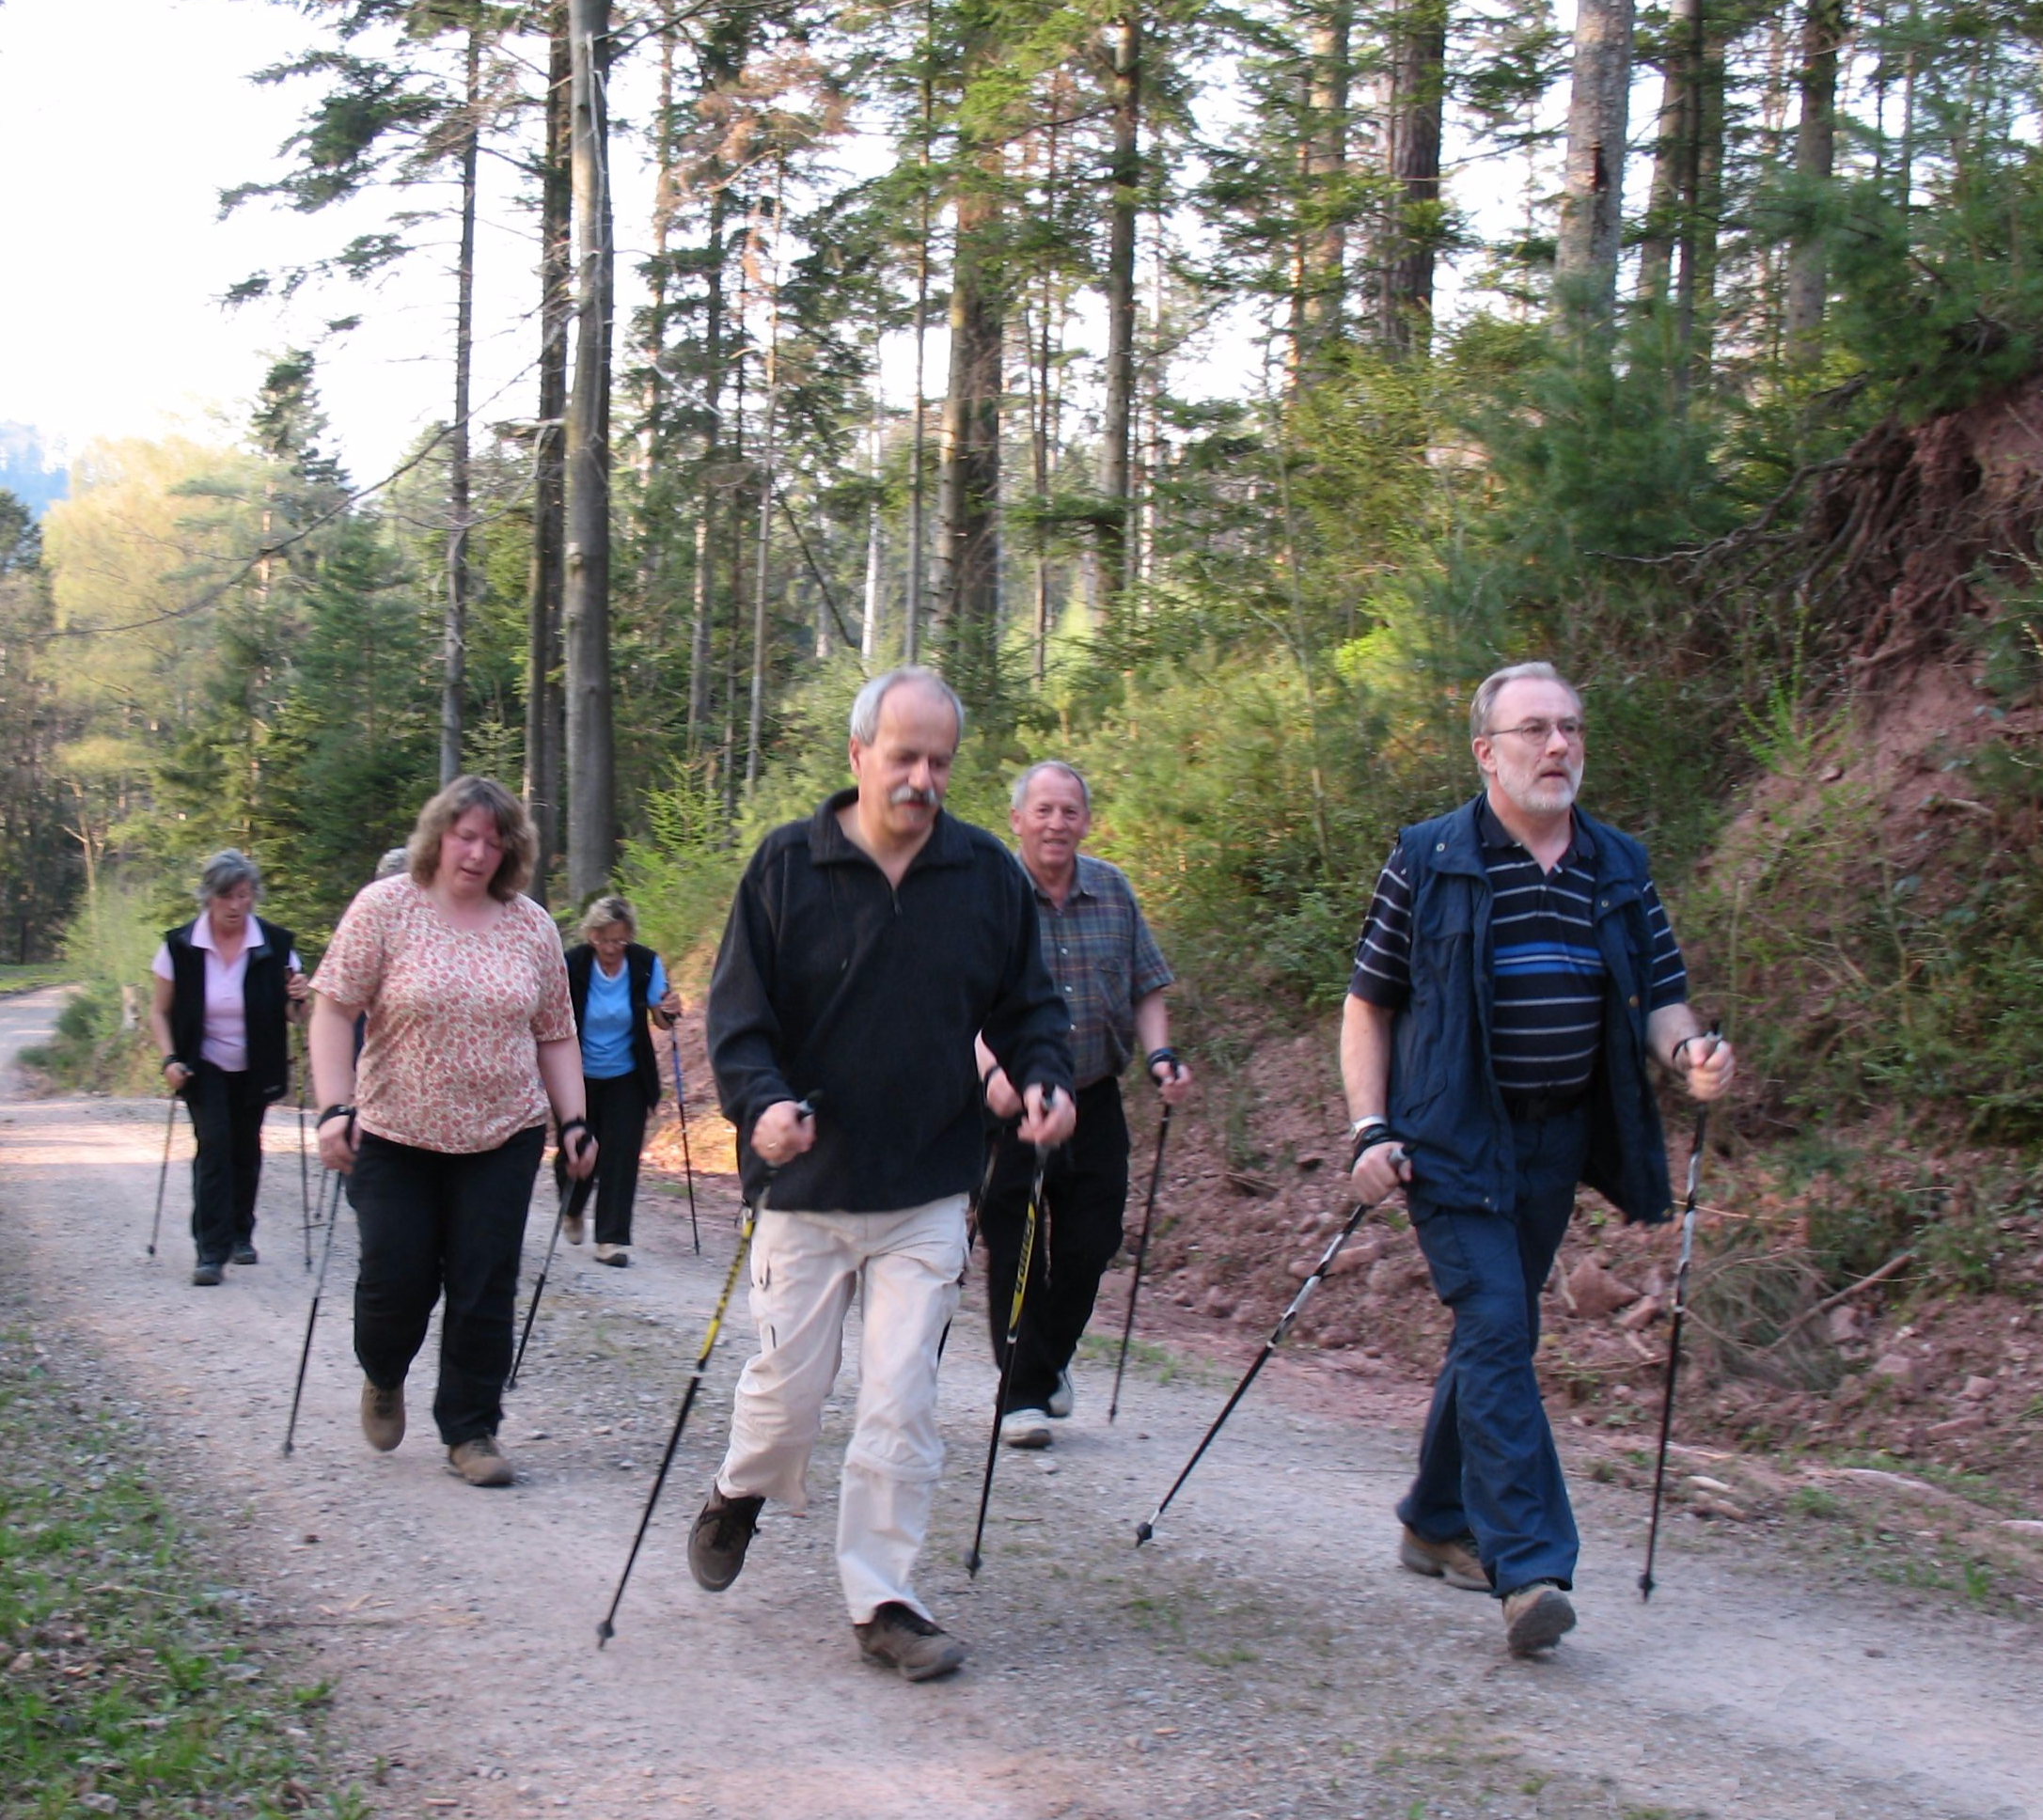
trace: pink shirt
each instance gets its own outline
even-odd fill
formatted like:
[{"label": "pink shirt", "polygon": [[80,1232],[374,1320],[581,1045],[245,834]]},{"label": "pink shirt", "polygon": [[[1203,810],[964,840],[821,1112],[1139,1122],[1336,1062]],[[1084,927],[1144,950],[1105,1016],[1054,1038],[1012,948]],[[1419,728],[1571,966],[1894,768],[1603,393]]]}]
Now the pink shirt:
[{"label": "pink shirt", "polygon": [[524,895],[511,900],[492,928],[479,933],[453,929],[423,889],[403,874],[365,886],[344,914],[312,985],[349,1014],[367,1010],[368,1019],[355,1091],[361,1126],[389,1140],[443,1153],[467,1154],[492,1150],[548,1117],[549,1105],[538,1066],[538,1043],[574,1039],[576,1034],[560,938],[545,910]]},{"label": "pink shirt", "polygon": [[[190,936],[193,946],[204,950],[205,995],[200,1059],[226,1072],[240,1073],[248,1069],[244,981],[249,952],[261,945],[255,918],[250,918],[240,952],[231,964],[221,962],[208,913],[199,914]],[[167,981],[175,979],[167,944],[160,944],[151,966],[152,974]],[[288,971],[303,971],[300,958],[294,949],[288,957]]]}]

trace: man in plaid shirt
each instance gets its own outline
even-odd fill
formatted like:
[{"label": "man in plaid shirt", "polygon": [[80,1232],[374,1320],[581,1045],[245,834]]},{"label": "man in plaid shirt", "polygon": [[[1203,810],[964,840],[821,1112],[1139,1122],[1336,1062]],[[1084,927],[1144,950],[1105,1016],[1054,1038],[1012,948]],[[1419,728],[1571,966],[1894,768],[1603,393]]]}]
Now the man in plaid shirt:
[{"label": "man in plaid shirt", "polygon": [[[1069,764],[1048,760],[1025,771],[1013,788],[1010,820],[1037,903],[1045,959],[1070,1012],[1077,1126],[1068,1145],[1054,1153],[1045,1174],[1045,1221],[1032,1263],[1000,1432],[1005,1445],[1042,1449],[1051,1442],[1050,1419],[1069,1416],[1074,1403],[1069,1364],[1092,1313],[1102,1275],[1122,1246],[1130,1145],[1119,1078],[1137,1051],[1165,1101],[1178,1105],[1190,1090],[1191,1075],[1170,1048],[1164,990],[1173,977],[1148,930],[1126,877],[1115,866],[1078,851],[1090,829],[1090,795],[1083,777]],[[1000,1362],[1036,1153],[1010,1131],[1003,1132],[981,1217],[987,1244],[990,1320],[996,1363]],[[982,1043],[979,1056],[988,1106],[998,1118],[1014,1119],[1022,1109],[1012,1086]]]}]

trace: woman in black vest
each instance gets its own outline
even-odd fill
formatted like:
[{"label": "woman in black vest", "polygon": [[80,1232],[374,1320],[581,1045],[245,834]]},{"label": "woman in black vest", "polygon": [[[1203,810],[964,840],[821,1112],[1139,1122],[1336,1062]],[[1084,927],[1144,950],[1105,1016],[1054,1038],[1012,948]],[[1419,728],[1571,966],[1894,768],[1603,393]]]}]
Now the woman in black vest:
[{"label": "woman in black vest", "polygon": [[[634,940],[636,921],[631,904],[620,896],[595,899],[581,920],[582,942],[567,952],[566,963],[582,1053],[589,1121],[597,1143],[595,1236],[597,1262],[619,1267],[628,1266],[633,1208],[647,1115],[661,1095],[661,1075],[648,1023],[648,1013],[666,1029],[681,1012],[680,998],[667,983],[660,957]],[[562,1229],[572,1244],[583,1242],[584,1221],[578,1213]],[[557,1179],[565,1186],[557,1157]]]},{"label": "woman in black vest", "polygon": [[155,979],[150,1022],[170,1090],[186,1097],[196,1136],[192,1226],[196,1260],[192,1282],[202,1287],[218,1285],[228,1261],[251,1266],[259,1261],[253,1238],[261,1158],[261,1126],[267,1105],[283,1097],[291,1084],[287,1020],[301,1021],[307,986],[290,931],[253,915],[262,886],[254,862],[229,848],[207,859],[196,895],[202,913],[191,922],[167,931],[151,966]]}]

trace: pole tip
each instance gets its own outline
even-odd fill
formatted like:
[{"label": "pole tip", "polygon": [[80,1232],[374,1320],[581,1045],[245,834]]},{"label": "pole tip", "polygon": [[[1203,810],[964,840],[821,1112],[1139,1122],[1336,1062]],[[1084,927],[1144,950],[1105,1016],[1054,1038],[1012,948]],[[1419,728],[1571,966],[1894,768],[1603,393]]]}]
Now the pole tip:
[{"label": "pole tip", "polygon": [[1638,1584],[1642,1603],[1649,1601],[1655,1587],[1655,1582],[1649,1571],[1640,1574]]},{"label": "pole tip", "polygon": [[293,1452],[293,1444],[289,1439],[282,1444],[281,1452],[283,1457],[290,1458]]},{"label": "pole tip", "polygon": [[1153,1538],[1154,1531],[1152,1523],[1146,1520],[1138,1524],[1136,1532],[1138,1547]]},{"label": "pole tip", "polygon": [[603,1649],[606,1643],[615,1634],[613,1625],[609,1620],[600,1621],[597,1627],[598,1644],[599,1652]]},{"label": "pole tip", "polygon": [[982,1564],[982,1556],[976,1549],[968,1556],[966,1563],[968,1577],[975,1578]]}]

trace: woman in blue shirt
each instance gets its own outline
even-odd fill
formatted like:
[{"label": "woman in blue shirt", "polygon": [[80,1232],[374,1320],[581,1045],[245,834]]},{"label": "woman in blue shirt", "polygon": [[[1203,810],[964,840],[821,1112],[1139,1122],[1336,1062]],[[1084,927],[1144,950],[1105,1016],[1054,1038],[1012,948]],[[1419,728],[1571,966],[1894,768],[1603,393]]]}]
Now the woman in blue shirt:
[{"label": "woman in blue shirt", "polygon": [[[633,1208],[647,1115],[660,1099],[661,1076],[647,1017],[668,1028],[681,1012],[681,1000],[668,983],[660,959],[652,949],[635,942],[636,916],[626,899],[607,895],[592,902],[581,921],[582,941],[567,952],[566,965],[581,1045],[589,1122],[597,1144],[595,1233],[597,1262],[618,1267],[628,1266]],[[580,1245],[585,1233],[579,1213],[563,1223],[568,1241]]]}]

